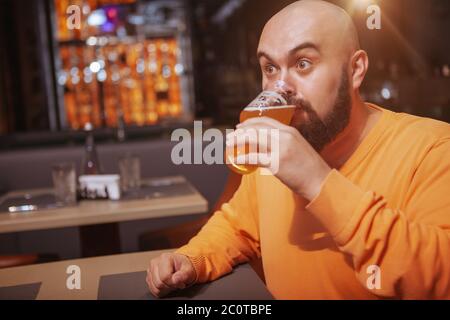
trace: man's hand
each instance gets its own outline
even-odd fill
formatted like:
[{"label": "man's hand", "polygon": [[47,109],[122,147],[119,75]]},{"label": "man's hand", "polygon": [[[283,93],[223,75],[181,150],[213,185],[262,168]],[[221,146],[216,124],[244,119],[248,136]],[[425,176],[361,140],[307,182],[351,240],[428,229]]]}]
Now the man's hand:
[{"label": "man's hand", "polygon": [[[258,159],[257,165],[268,169],[283,183],[296,193],[302,196],[309,201],[313,200],[320,191],[321,186],[331,169],[325,161],[303,137],[295,128],[283,124],[273,119],[266,117],[259,117],[249,119],[237,125],[237,129],[248,130],[250,129],[258,131],[264,128],[268,133],[272,129],[279,129],[278,154],[278,165],[275,171],[272,165],[267,159],[271,159],[271,143],[266,143],[259,139],[248,141],[235,141],[236,131],[227,135],[227,147],[237,146],[242,148],[243,144],[247,143],[254,148],[249,150],[258,150],[258,155],[254,158]],[[248,162],[249,155],[235,157],[237,163]],[[260,151],[265,150],[265,154]]]},{"label": "man's hand", "polygon": [[180,254],[172,253],[165,253],[151,260],[149,268],[147,270],[147,276],[146,281],[152,294],[157,297],[162,297],[175,290],[179,289],[183,289],[192,284],[195,280],[196,274],[193,266],[188,257]]}]

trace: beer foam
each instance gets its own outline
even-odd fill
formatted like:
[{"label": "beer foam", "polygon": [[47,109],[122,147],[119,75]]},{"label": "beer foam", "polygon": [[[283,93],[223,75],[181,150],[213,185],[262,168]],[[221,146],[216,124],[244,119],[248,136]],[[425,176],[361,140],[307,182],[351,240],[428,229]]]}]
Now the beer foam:
[{"label": "beer foam", "polygon": [[262,111],[276,109],[281,109],[294,108],[297,106],[293,105],[284,105],[280,106],[259,106],[261,107],[253,106],[247,106],[247,107],[242,110],[244,111]]}]

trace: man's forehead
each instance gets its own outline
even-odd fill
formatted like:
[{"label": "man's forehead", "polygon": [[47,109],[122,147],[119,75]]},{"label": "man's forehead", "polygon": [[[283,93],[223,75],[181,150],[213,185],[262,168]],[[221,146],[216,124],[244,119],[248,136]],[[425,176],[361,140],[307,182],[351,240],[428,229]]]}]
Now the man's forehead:
[{"label": "man's forehead", "polygon": [[355,31],[350,17],[341,9],[333,5],[319,1],[301,1],[287,7],[272,17],[265,25],[261,35],[258,47],[258,51],[271,52],[274,54],[285,54],[295,47],[306,42],[314,43],[316,46],[321,48],[323,54],[335,54],[341,51],[348,51],[344,48],[351,47],[358,48],[359,46],[356,31]]},{"label": "man's forehead", "polygon": [[275,26],[267,26],[261,35],[258,47],[258,52],[271,53],[282,53],[284,54],[293,53],[298,50],[305,49],[312,49],[320,52],[320,48],[325,46],[329,37],[320,28],[316,28],[313,23],[308,22],[304,23],[295,22],[295,25]]},{"label": "man's forehead", "polygon": [[287,22],[280,26],[267,26],[261,35],[258,47],[258,52],[264,52],[270,55],[281,57],[293,53],[293,48],[299,47],[303,49],[303,44],[313,44],[304,47],[315,49],[322,55],[327,56],[339,54],[347,54],[347,48],[351,46],[349,36],[343,29],[337,28],[333,29],[317,21],[308,21],[304,23],[296,21],[290,26]]}]

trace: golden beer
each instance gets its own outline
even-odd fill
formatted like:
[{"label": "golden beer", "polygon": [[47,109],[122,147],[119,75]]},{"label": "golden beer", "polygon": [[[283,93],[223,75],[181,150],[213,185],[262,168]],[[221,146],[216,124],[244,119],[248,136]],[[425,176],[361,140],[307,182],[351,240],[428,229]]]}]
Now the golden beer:
[{"label": "golden beer", "polygon": [[[240,121],[241,123],[248,119],[258,117],[269,117],[278,121],[286,125],[289,125],[296,109],[294,105],[288,105],[285,99],[280,95],[271,91],[263,91],[260,95],[245,108],[240,114]],[[247,174],[257,170],[257,165],[247,164],[237,164],[234,159],[239,155],[244,154],[248,154],[250,150],[249,146],[246,142],[245,146],[238,147],[236,146],[231,148],[227,147],[225,151],[225,157],[228,167],[235,172],[241,174]]]}]

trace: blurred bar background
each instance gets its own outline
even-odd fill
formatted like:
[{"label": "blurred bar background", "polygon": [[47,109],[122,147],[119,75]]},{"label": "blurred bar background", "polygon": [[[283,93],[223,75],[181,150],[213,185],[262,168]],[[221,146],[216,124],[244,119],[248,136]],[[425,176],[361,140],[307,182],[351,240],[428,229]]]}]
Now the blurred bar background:
[{"label": "blurred bar background", "polygon": [[[31,145],[36,132],[40,132],[40,143],[62,140],[77,141],[77,133],[88,123],[92,124],[98,135],[107,139],[123,139],[125,130],[136,136],[161,132],[161,128],[189,126],[194,118],[207,118],[215,125],[233,125],[237,120],[238,111],[260,91],[260,74],[255,52],[263,25],[271,15],[292,1],[248,0],[170,0],[159,1],[137,0],[1,0],[0,7],[1,74],[0,79],[0,132],[3,149]],[[391,109],[450,121],[450,45],[446,34],[450,28],[450,2],[438,0],[421,1],[417,0],[342,0],[333,2],[345,8],[353,17],[358,28],[363,48],[369,52],[370,68],[362,91],[366,99]],[[382,30],[369,30],[366,26],[366,8],[371,3],[379,5],[382,12]],[[70,16],[66,9],[75,4],[81,11],[80,28],[71,30],[67,26],[67,20]]]},{"label": "blurred bar background", "polygon": [[[229,171],[225,165],[176,165],[170,160],[174,142],[170,141],[170,134],[176,127],[192,129],[194,118],[203,120],[203,127],[230,128],[237,123],[240,110],[259,93],[261,76],[256,54],[259,37],[265,22],[280,9],[294,1],[278,0],[0,0],[0,195],[16,190],[52,187],[51,166],[56,163],[73,162],[80,174],[87,128],[92,126],[98,149],[98,156],[105,173],[117,173],[119,157],[130,152],[141,158],[143,178],[179,175],[185,177],[208,201],[211,210],[226,193]],[[366,100],[395,111],[406,112],[450,122],[450,43],[447,38],[450,27],[450,0],[335,0],[330,1],[346,9],[353,18],[359,32],[362,46],[369,54],[370,66],[362,91]],[[139,221],[126,221],[113,226],[120,234],[120,252],[176,247],[195,233],[206,220],[194,215]],[[0,254],[51,253],[62,259],[76,258],[84,255],[80,239],[87,236],[79,227],[0,234]],[[382,10],[381,30],[370,30],[366,27],[367,7],[376,3]],[[80,28],[71,30],[66,23],[73,13],[67,9],[74,5],[80,10]],[[182,225],[181,230],[163,229]],[[100,240],[102,233],[95,230],[94,235]]]}]

